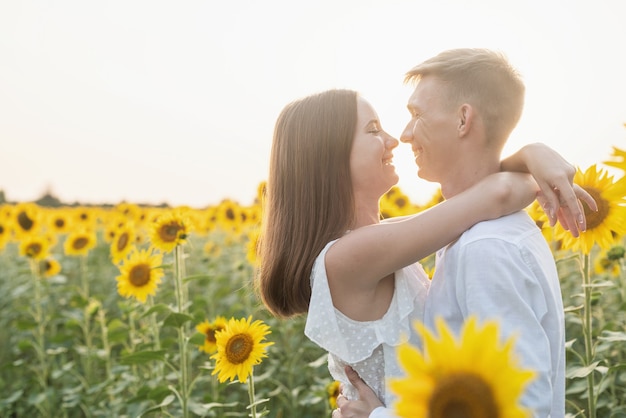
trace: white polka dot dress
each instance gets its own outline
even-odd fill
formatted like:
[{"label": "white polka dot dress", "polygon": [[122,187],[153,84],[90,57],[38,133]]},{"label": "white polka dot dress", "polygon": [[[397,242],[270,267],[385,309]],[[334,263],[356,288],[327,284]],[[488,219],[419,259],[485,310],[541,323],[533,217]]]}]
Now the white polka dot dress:
[{"label": "white polka dot dress", "polygon": [[361,322],[350,319],[333,306],[325,268],[325,253],[335,241],[331,241],[322,251],[315,261],[311,277],[312,294],[305,329],[306,336],[321,347],[329,352],[328,361],[329,370],[334,379],[344,383],[344,395],[351,399],[358,399],[358,394],[349,382],[344,372],[345,365],[352,366],[385,404],[390,407],[393,396],[385,390],[385,378],[401,376],[402,372],[397,362],[395,348],[409,337],[411,343],[419,344],[412,326],[414,320],[422,321],[424,302],[428,291],[429,281],[426,274],[418,263],[395,272],[395,291],[388,310],[383,317],[377,320]]}]

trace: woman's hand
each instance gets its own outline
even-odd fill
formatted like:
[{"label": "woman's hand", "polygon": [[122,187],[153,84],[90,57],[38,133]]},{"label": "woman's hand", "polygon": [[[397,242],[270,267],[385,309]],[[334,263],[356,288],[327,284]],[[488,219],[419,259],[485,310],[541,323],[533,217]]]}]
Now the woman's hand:
[{"label": "woman's hand", "polygon": [[593,210],[597,210],[596,202],[588,192],[572,182],[576,171],[575,167],[569,163],[559,154],[546,145],[538,143],[525,146],[512,156],[502,162],[502,168],[506,170],[530,172],[540,189],[537,199],[543,208],[549,219],[551,227],[555,225],[558,220],[565,229],[570,231],[576,238],[580,232],[586,230],[586,220],[580,200],[584,201]]}]

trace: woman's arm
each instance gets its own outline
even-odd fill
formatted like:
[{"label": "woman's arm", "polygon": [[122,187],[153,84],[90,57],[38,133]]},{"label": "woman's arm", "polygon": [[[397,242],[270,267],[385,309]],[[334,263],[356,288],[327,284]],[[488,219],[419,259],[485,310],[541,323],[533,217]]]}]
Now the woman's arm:
[{"label": "woman's arm", "polygon": [[534,200],[539,189],[532,177],[526,174],[505,172],[500,172],[489,176],[469,189],[441,203],[402,221],[376,224],[359,228],[339,239],[329,250],[326,255],[326,268],[329,278],[340,278],[341,284],[350,288],[371,289],[384,277],[401,268],[414,263],[431,254],[456,239],[467,229],[478,222],[499,217],[524,208]]},{"label": "woman's arm", "polygon": [[592,210],[597,210],[596,202],[585,190],[572,183],[576,171],[575,167],[569,163],[558,153],[543,143],[533,143],[525,146],[509,157],[501,161],[501,171],[513,171],[529,173],[534,177],[541,191],[537,198],[547,215],[552,226],[556,223],[557,219],[565,229],[569,230],[576,238],[579,234],[578,230],[583,231],[587,228],[583,209],[579,203],[579,199],[584,200]]}]

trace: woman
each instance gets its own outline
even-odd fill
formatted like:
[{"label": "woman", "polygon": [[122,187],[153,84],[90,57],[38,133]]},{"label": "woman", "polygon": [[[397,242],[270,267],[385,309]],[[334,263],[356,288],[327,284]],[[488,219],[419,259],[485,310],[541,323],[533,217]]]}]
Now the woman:
[{"label": "woman", "polygon": [[[465,230],[480,221],[495,218],[524,208],[534,200],[539,190],[537,183],[527,174],[502,172],[488,177],[476,186],[424,212],[397,220],[380,222],[379,199],[399,180],[392,162],[392,151],[399,142],[383,131],[373,107],[355,92],[347,90],[331,90],[301,99],[286,106],[277,120],[272,148],[263,226],[259,250],[261,263],[257,280],[258,290],[265,305],[277,317],[287,317],[308,313],[305,335],[329,352],[329,369],[334,378],[344,383],[344,396],[356,396],[344,374],[344,366],[351,365],[384,402],[389,405],[390,395],[385,393],[384,378],[400,374],[393,349],[406,337],[417,338],[411,332],[411,322],[420,320],[429,282],[418,261],[454,240]],[[551,177],[559,171],[559,186],[562,190],[570,186],[566,179],[572,168],[550,149],[538,148],[544,152],[532,159],[548,158],[535,170],[540,178],[542,169],[550,168]],[[525,167],[527,150],[503,162],[504,167]],[[555,185],[555,178],[537,180]]]}]

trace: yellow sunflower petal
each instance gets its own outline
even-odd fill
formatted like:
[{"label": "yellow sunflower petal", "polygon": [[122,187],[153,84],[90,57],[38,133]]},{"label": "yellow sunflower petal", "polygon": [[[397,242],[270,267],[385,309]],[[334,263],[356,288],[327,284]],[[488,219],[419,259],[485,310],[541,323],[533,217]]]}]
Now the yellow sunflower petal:
[{"label": "yellow sunflower petal", "polygon": [[476,318],[471,317],[466,322],[457,340],[441,319],[437,319],[436,328],[439,340],[421,324],[415,324],[416,331],[421,335],[424,343],[423,352],[406,345],[398,347],[398,361],[407,374],[404,378],[390,379],[389,386],[398,397],[393,407],[398,417],[444,418],[460,408],[470,417],[509,417],[524,418],[530,416],[529,411],[519,405],[519,399],[529,381],[533,378],[534,372],[521,368],[513,354],[514,338],[507,339],[504,343],[500,343],[497,323],[492,321],[479,326]]}]

